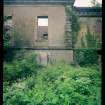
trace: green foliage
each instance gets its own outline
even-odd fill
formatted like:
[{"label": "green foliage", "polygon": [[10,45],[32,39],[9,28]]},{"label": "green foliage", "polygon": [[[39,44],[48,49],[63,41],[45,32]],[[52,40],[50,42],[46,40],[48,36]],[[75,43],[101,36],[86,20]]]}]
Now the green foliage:
[{"label": "green foliage", "polygon": [[[76,11],[74,11],[69,7],[65,7],[66,11],[69,16],[69,20],[71,24],[71,32],[67,33],[69,32],[66,33],[67,37],[68,40],[65,41],[69,41],[69,38],[70,36],[71,35],[72,35],[72,39],[71,38],[70,40],[72,40],[72,42],[73,48],[75,45],[77,40],[79,29],[80,31],[80,24],[78,18],[78,17],[75,12]],[[70,34],[69,36],[68,33],[69,34]]]},{"label": "green foliage", "polygon": [[[4,80],[11,81],[11,80],[15,80],[19,78],[25,77],[33,72],[35,72],[38,65],[37,66],[36,58],[36,54],[34,53],[27,52],[26,54],[26,52],[23,54],[16,54],[14,58],[15,59],[10,62],[4,62],[3,69]],[[18,53],[20,53],[19,51]]]},{"label": "green foliage", "polygon": [[[10,47],[11,43],[11,34],[10,36],[11,27],[7,26],[6,27],[4,23],[3,30],[3,46],[4,50],[6,50]],[[8,16],[4,16],[4,20],[3,21],[5,22],[12,17],[9,16],[7,17]]]},{"label": "green foliage", "polygon": [[[17,51],[12,49],[13,48],[7,48],[9,49],[5,49],[3,55],[4,53],[3,58],[4,62],[12,62],[10,61],[14,60],[15,55],[16,57]],[[19,54],[19,49],[18,52]]]},{"label": "green foliage", "polygon": [[12,16],[4,16],[3,19],[4,17],[3,21],[5,21],[12,18]]},{"label": "green foliage", "polygon": [[10,45],[10,37],[5,31],[3,34],[3,45],[4,49],[8,49]]},{"label": "green foliage", "polygon": [[101,47],[98,42],[100,42],[99,37],[99,35],[95,35],[90,32],[88,26],[87,28],[87,32],[83,37],[82,35],[81,42],[81,49],[75,49],[74,52],[75,60],[80,66],[93,65],[95,64],[96,65],[100,63],[99,60],[99,56],[97,52],[97,49],[100,49]]},{"label": "green foliage", "polygon": [[75,49],[74,53],[75,59],[78,63],[80,66],[92,65],[97,64],[98,64],[99,55],[98,54],[96,50],[88,49]]},{"label": "green foliage", "polygon": [[3,46],[4,50],[7,50],[10,46],[11,42],[10,38],[11,39],[10,35],[7,33],[5,29],[4,28],[3,37]]},{"label": "green foliage", "polygon": [[87,28],[87,33],[83,36],[81,38],[81,47],[83,48],[87,48],[92,49],[90,48],[95,49],[101,48],[101,45],[99,44],[100,40],[99,35],[92,34],[89,30],[89,28]]},{"label": "green foliage", "polygon": [[9,84],[4,82],[4,88],[3,99],[4,105],[77,105],[78,102],[78,105],[101,105],[100,100],[101,100],[100,95],[101,97],[101,76],[99,72],[95,69],[89,68],[90,67],[84,68],[76,68],[64,63],[60,63],[62,64],[55,64],[54,66],[50,66],[50,65],[46,68],[45,68],[38,72],[36,76],[34,74],[26,79],[24,80],[18,81],[9,86]]}]

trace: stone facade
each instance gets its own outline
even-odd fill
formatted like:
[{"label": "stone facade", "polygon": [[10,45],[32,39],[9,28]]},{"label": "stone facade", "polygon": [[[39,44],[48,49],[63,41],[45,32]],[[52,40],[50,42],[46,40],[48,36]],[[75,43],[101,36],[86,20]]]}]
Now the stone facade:
[{"label": "stone facade", "polygon": [[[72,9],[72,6],[74,2],[74,0],[49,0],[42,0],[44,1],[39,0],[35,0],[31,2],[26,0],[18,1],[18,0],[10,2],[9,0],[5,0],[4,5],[4,16],[11,16],[12,18],[13,31],[12,34],[12,47],[19,48],[24,48],[35,49],[35,51],[40,54],[40,56],[42,59],[44,54],[46,59],[45,61],[47,62],[43,65],[47,65],[49,57],[51,62],[54,61],[61,61],[63,60],[69,62],[73,62],[73,58],[72,39],[72,34],[71,36],[69,50],[64,50],[66,49],[65,36],[65,32],[71,31],[71,24],[69,20],[70,13],[69,15],[68,15],[65,9],[65,6],[67,6]],[[80,12],[80,11],[76,13],[79,13],[79,18],[81,30],[80,30],[76,48],[77,47],[78,49],[80,46],[80,38],[87,30],[87,26],[89,26],[90,30],[93,32],[99,33],[101,38],[101,16],[97,17],[99,15],[95,14],[93,17],[88,14],[89,13]],[[41,16],[47,16],[48,18],[48,27],[38,27],[38,17],[40,17]],[[39,40],[38,37],[38,31],[40,35],[41,34],[46,31],[48,31],[48,38],[45,40]],[[48,49],[46,50],[36,50],[37,49]],[[100,27],[98,22],[97,21],[97,19],[99,23],[100,22]]]},{"label": "stone facade", "polygon": [[76,48],[80,48],[81,46],[81,37],[85,35],[85,33],[86,35],[88,28],[90,32],[95,35],[98,36],[100,41],[98,42],[101,43],[102,43],[102,18],[101,14],[102,16],[102,12],[101,8],[95,7],[96,8],[92,7],[92,8],[83,7],[81,8],[75,8],[77,14],[79,18],[80,29],[77,42],[76,47]]},{"label": "stone facade", "polygon": [[[55,6],[48,6],[46,5],[42,6],[38,5],[40,6],[5,6],[4,9],[4,15],[12,15],[13,19],[12,19],[13,21],[14,29],[16,33],[14,34],[18,34],[18,36],[19,42],[15,42],[15,40],[17,40],[17,37],[15,37],[14,41],[14,45],[20,47],[37,47],[42,46],[40,47],[56,46],[63,47],[64,45],[65,23],[65,9],[64,7],[59,5]],[[38,42],[37,37],[37,29],[38,31],[37,22],[37,16],[48,16],[48,40],[44,41],[44,40]]]},{"label": "stone facade", "polygon": [[57,63],[55,62],[66,61],[64,62],[71,64],[69,63],[73,63],[73,51],[71,50],[35,50],[38,55],[38,62],[42,64],[42,65],[46,65],[45,66],[49,64],[49,63],[52,64]]},{"label": "stone facade", "polygon": [[[31,4],[25,1],[26,2],[20,2],[16,1],[12,2],[12,3],[5,0],[4,11],[4,16],[12,16],[13,32],[12,36],[13,42],[12,47],[19,48],[29,48],[36,49],[33,51],[37,52],[40,55],[40,59],[43,59],[44,54],[45,55],[45,61],[44,65],[46,65],[48,61],[49,58],[50,60],[49,62],[62,61],[73,62],[73,51],[71,50],[65,50],[65,45],[66,47],[65,40],[65,29],[69,28],[68,27],[67,22],[67,15],[65,9],[65,5],[69,5],[71,7],[73,0],[64,0],[52,1],[54,0],[49,1],[45,0],[38,3],[37,0],[35,1]],[[38,27],[38,17],[40,16],[47,16],[48,18],[48,27]],[[44,33],[44,31],[48,30],[48,39],[46,40],[39,40],[38,37],[39,37],[38,34],[42,34],[41,29]],[[48,49],[46,50],[35,50],[37,49]],[[39,61],[43,63],[43,60]],[[36,4],[33,3],[36,2]],[[48,57],[47,60],[46,57],[47,57]],[[72,39],[71,42],[72,44]],[[47,2],[44,2],[45,1]],[[70,29],[70,26],[69,27]]]}]

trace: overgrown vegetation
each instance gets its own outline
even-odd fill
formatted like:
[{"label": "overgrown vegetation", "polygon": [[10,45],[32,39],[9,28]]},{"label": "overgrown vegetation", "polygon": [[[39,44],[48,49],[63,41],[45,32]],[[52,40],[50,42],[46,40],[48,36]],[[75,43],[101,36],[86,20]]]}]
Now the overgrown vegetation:
[{"label": "overgrown vegetation", "polygon": [[[71,31],[68,32],[67,30],[66,35],[66,41],[68,45],[66,46],[70,46],[71,44],[71,39],[72,41],[72,47],[74,50],[73,54],[74,62],[75,65],[84,66],[96,65],[100,63],[99,60],[100,59],[98,54],[97,51],[99,49],[101,49],[101,45],[99,35],[95,34],[97,33],[93,34],[94,33],[90,32],[89,27],[87,27],[87,31],[86,35],[83,35],[80,42],[81,42],[81,48],[77,49],[75,49],[75,44],[76,44],[79,33],[80,28],[80,24],[78,19],[79,19],[75,12],[76,11],[73,11],[70,7],[66,7],[66,11],[69,16],[68,15],[69,19],[70,23],[71,21]],[[71,37],[72,34],[72,39]]]},{"label": "overgrown vegetation", "polygon": [[33,54],[32,52],[20,51],[16,51],[19,53],[14,52],[16,53],[14,57],[11,61],[4,61],[3,69],[4,81],[10,81],[15,80],[19,78],[26,77],[26,76],[36,72],[37,68],[38,70],[38,65],[36,59],[36,55],[33,51]]},{"label": "overgrown vegetation", "polygon": [[94,65],[98,65],[102,62],[98,60],[101,59],[99,53],[98,55],[98,50],[102,49],[101,48],[100,40],[99,35],[93,34],[90,32],[89,27],[87,27],[87,33],[81,37],[81,48],[77,49],[74,50],[74,58],[76,59],[74,59],[76,63],[80,65],[81,66],[87,66]]},{"label": "overgrown vegetation", "polygon": [[101,45],[99,35],[95,34],[92,34],[89,29],[89,27],[87,27],[87,33],[81,37],[81,46],[82,48],[93,49],[100,49],[101,47]]},{"label": "overgrown vegetation", "polygon": [[81,66],[87,66],[96,65],[100,65],[98,64],[102,62],[99,62],[99,53],[98,55],[97,50],[91,49],[75,49],[74,52],[75,56],[74,54],[76,62]]},{"label": "overgrown vegetation", "polygon": [[11,43],[11,29],[13,28],[9,27],[11,26],[5,25],[6,21],[10,18],[5,16],[4,19],[3,33],[3,44],[4,50],[6,50],[10,47]]},{"label": "overgrown vegetation", "polygon": [[40,71],[38,71],[37,75],[33,74],[33,75],[24,79],[18,80],[20,81],[15,82],[10,86],[8,82],[4,82],[4,87],[3,92],[4,90],[3,101],[4,105],[78,105],[101,105],[101,75],[98,70],[89,67],[87,68],[76,68],[64,63],[59,63],[61,64],[56,64],[53,66],[48,66],[47,68],[43,69]]},{"label": "overgrown vegetation", "polygon": [[[75,12],[76,11],[74,11],[69,7],[65,7],[66,12],[68,17],[66,18],[70,18],[67,20],[71,23],[70,24],[71,31],[67,31],[66,34],[66,43],[69,45],[66,46],[71,46],[69,44],[71,44],[71,43],[69,43],[71,39],[72,41],[72,45],[73,48],[75,48],[75,45],[77,41],[78,35],[78,33],[80,29],[80,24],[78,19],[79,19]],[[72,36],[72,37],[71,38],[71,36]]]},{"label": "overgrown vegetation", "polygon": [[[64,63],[59,63],[51,65],[48,65],[48,67],[42,68],[40,68],[37,62],[36,57],[36,53],[32,51],[33,52],[25,51],[9,49],[10,43],[10,39],[9,34],[8,36],[5,29],[4,34],[4,36],[3,34],[5,53],[4,54],[3,77],[3,105],[78,105],[101,105],[101,75],[99,70],[96,66],[92,67],[86,67],[86,65],[91,64],[97,64],[98,55],[92,50],[82,50],[82,52],[79,50],[74,53],[76,53],[75,57],[78,59],[76,59],[80,66],[85,65],[85,67],[81,67],[77,68],[67,64],[63,62]],[[76,42],[79,29],[79,26],[77,18],[73,12],[73,15],[71,10],[67,12],[71,12],[73,18],[72,19],[72,24],[71,26],[72,30],[72,34],[73,44],[74,46]],[[15,34],[18,38],[18,33],[16,32]],[[71,34],[68,33],[68,36],[72,35]],[[87,37],[90,41],[90,36],[89,38]],[[20,41],[20,39],[16,42]]]}]

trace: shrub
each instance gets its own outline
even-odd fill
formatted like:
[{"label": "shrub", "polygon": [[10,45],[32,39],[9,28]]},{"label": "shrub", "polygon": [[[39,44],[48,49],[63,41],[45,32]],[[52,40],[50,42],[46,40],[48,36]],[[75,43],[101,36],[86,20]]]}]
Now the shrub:
[{"label": "shrub", "polygon": [[4,44],[3,42],[4,46],[3,44],[4,49],[8,49],[10,45],[10,37],[5,31],[3,34],[3,38]]},{"label": "shrub", "polygon": [[4,62],[4,66],[3,67],[4,69],[3,70],[4,80],[11,81],[11,80],[15,80],[19,78],[25,77],[31,74],[33,73],[31,72],[36,72],[37,67],[38,67],[36,59],[36,54],[31,52],[27,52],[29,53],[19,54],[18,53],[16,57],[15,55],[14,61],[13,59],[11,62]]},{"label": "shrub", "polygon": [[86,34],[81,37],[81,48],[79,49],[74,49],[74,58],[75,62],[79,64],[80,66],[93,65],[95,64],[96,65],[102,62],[99,62],[99,59],[98,50],[101,49],[100,36],[97,34],[96,33],[94,34],[91,32],[90,31],[89,27],[87,27],[87,31]]},{"label": "shrub", "polygon": [[31,76],[24,80],[18,81],[14,83],[10,86],[7,86],[9,84],[5,83],[4,85],[9,89],[5,89],[4,92],[4,105],[76,105],[78,102],[78,105],[101,105],[100,99],[101,93],[101,76],[99,72],[95,69],[89,68],[91,67],[83,68],[84,67],[76,68],[71,66],[64,63],[60,64],[56,64],[53,66],[49,66],[46,68],[45,68],[38,72],[36,76],[33,73],[33,76]]},{"label": "shrub", "polygon": [[87,49],[75,49],[74,52],[75,59],[77,63],[81,66],[91,65],[98,64],[99,54],[98,56],[97,50]]}]

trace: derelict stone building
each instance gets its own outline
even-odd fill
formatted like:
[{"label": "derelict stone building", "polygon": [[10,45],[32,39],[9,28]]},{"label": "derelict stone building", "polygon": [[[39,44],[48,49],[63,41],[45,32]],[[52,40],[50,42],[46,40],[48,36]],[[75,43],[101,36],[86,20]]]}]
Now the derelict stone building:
[{"label": "derelict stone building", "polygon": [[[69,48],[70,49],[66,50],[65,33],[67,31],[71,32],[71,24],[69,20],[70,13],[69,16],[64,8],[67,7],[71,8],[71,11],[73,8],[74,0],[4,0],[4,16],[6,16],[8,20],[7,20],[5,24],[10,25],[11,25],[13,31],[11,31],[11,33],[12,39],[11,37],[12,42],[11,47],[18,48],[24,48],[35,49],[36,52],[42,54],[44,54],[46,57],[47,59],[47,55],[48,55],[50,59],[55,60],[53,59],[60,60],[64,60],[68,62],[72,62],[73,60],[72,38],[72,33],[71,35],[69,44]],[[47,50],[42,50],[45,49]]]}]

